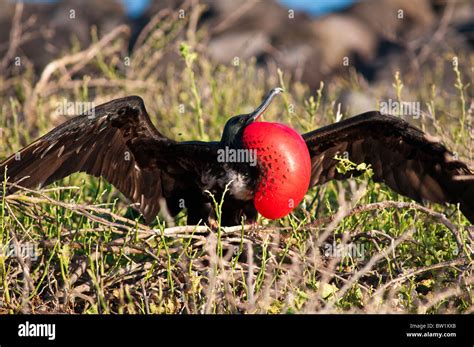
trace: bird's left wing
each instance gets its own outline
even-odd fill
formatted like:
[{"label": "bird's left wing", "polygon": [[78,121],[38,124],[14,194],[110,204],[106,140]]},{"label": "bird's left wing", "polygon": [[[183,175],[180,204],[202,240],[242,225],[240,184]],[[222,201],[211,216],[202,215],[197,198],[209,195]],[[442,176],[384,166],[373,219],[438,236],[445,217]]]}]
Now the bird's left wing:
[{"label": "bird's left wing", "polygon": [[472,223],[474,223],[474,174],[466,164],[456,159],[454,155],[442,145],[405,121],[393,116],[383,115],[378,112],[368,112],[316,130],[303,135],[310,153],[312,165],[311,178],[311,186],[322,184],[332,179],[343,179],[360,174],[358,170],[350,170],[344,173],[336,169],[339,161],[335,159],[335,155],[346,156],[351,161],[357,164],[365,163],[371,165],[374,175],[374,180],[384,182],[395,191],[418,201],[425,199],[436,203],[460,203],[461,210]]},{"label": "bird's left wing", "polygon": [[[179,166],[172,158],[173,151],[187,152],[178,143],[163,136],[153,125],[149,118],[141,98],[136,96],[130,96],[99,105],[86,114],[78,116],[64,123],[7,159],[0,163],[0,173],[3,177],[6,168],[9,182],[16,183],[23,187],[31,187],[44,186],[76,172],[85,172],[97,177],[102,176],[134,203],[137,204],[146,221],[149,222],[158,214],[160,207],[159,203],[168,188],[168,195],[173,193],[176,177],[172,174],[166,176],[166,185],[162,182],[163,172],[173,171],[179,174]],[[9,194],[17,189],[12,187]]]}]

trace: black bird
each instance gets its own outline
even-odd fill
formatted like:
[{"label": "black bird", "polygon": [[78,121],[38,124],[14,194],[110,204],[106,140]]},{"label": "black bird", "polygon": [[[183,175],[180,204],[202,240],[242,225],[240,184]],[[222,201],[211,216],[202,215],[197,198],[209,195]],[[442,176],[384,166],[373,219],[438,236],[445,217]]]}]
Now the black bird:
[{"label": "black bird", "polygon": [[[253,201],[257,185],[263,174],[259,165],[251,165],[247,162],[221,162],[217,160],[219,150],[224,148],[241,149],[244,129],[263,113],[280,89],[272,90],[254,112],[232,117],[227,121],[220,142],[178,141],[167,138],[155,128],[149,118],[142,99],[136,95],[114,100],[96,107],[90,112],[71,119],[0,163],[0,174],[7,170],[8,181],[19,186],[9,186],[8,193],[12,193],[22,187],[44,186],[76,172],[85,172],[91,175],[104,178],[126,196],[139,210],[147,223],[151,223],[160,210],[174,217],[183,208],[187,208],[188,224],[212,222],[215,217],[212,201],[207,191],[211,192],[217,200],[221,197],[227,184],[232,181],[224,200],[222,219],[222,225],[239,225],[243,216],[247,222],[255,221],[257,214]],[[370,164],[374,171],[373,180],[383,182],[396,192],[418,201],[426,200],[438,203],[458,203],[463,214],[474,224],[474,174],[466,164],[456,159],[449,150],[400,118],[373,111],[356,116],[302,135],[311,156],[311,172],[310,187],[335,179],[345,179],[357,175],[359,171],[339,172],[336,168],[339,162],[335,156],[346,151],[352,162]]]}]

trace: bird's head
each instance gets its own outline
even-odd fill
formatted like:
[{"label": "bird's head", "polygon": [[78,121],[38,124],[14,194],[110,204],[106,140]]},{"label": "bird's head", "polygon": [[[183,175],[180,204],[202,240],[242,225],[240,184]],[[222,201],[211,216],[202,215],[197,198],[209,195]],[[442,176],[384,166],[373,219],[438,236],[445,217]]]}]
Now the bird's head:
[{"label": "bird's head", "polygon": [[254,154],[254,162],[258,169],[258,180],[253,199],[255,207],[259,213],[268,218],[273,219],[281,218],[291,212],[302,200],[309,186],[311,171],[311,160],[307,146],[301,135],[293,129],[283,124],[267,122],[255,122],[266,110],[275,96],[283,91],[281,88],[273,88],[265,97],[260,105],[251,113],[232,117],[226,123],[220,144],[233,149],[245,149],[250,156]]},{"label": "bird's head", "polygon": [[246,127],[255,121],[263,114],[270,104],[276,95],[284,91],[282,88],[274,88],[265,96],[261,104],[252,112],[248,114],[238,115],[233,117],[228,120],[224,128],[221,140],[221,145],[228,146],[234,148],[240,148],[242,145],[242,140],[244,131]]}]

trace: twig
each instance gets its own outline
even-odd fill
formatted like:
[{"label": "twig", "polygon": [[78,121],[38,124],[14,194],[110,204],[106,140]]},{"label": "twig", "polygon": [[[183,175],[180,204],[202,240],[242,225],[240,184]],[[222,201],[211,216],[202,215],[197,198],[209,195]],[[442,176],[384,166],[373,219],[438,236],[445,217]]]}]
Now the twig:
[{"label": "twig", "polygon": [[48,89],[48,84],[51,77],[56,71],[65,67],[70,64],[74,64],[78,63],[83,64],[91,60],[112,42],[117,37],[122,34],[129,35],[129,28],[125,24],[117,27],[105,36],[99,41],[82,51],[75,54],[67,55],[59,59],[50,62],[44,69],[39,80],[36,84],[33,90],[32,95],[28,98],[24,109],[30,123],[33,119],[32,117],[36,114],[35,109],[39,95],[41,95],[44,91]]},{"label": "twig", "polygon": [[468,259],[466,258],[458,258],[453,260],[443,262],[429,266],[414,270],[412,270],[398,277],[393,279],[377,289],[373,296],[373,297],[377,297],[379,295],[388,288],[394,284],[406,281],[409,278],[425,272],[441,268],[454,266],[456,265],[465,264]]},{"label": "twig", "polygon": [[13,57],[19,46],[21,41],[22,30],[21,25],[21,19],[23,12],[24,5],[22,2],[18,2],[15,7],[15,11],[12,23],[12,27],[10,32],[9,45],[8,51],[6,53],[0,64],[0,71],[5,70]]},{"label": "twig", "polygon": [[[459,251],[463,251],[464,249],[462,238],[459,230],[444,214],[437,212],[413,202],[383,201],[385,202],[374,203],[358,206],[349,211],[350,212],[344,216],[347,217],[361,213],[371,211],[381,210],[389,208],[404,209],[412,209],[420,211],[428,215],[447,227],[451,232],[455,238]],[[311,224],[316,225],[326,224],[334,220],[335,215],[318,219]]]}]

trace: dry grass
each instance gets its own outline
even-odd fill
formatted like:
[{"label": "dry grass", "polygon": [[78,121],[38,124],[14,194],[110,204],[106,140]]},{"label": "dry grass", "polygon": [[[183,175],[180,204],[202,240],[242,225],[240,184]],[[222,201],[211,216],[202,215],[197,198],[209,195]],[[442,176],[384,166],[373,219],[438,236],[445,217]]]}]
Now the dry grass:
[{"label": "dry grass", "polygon": [[[368,173],[363,179],[340,183],[333,182],[308,192],[304,202],[288,217],[278,221],[259,220],[256,226],[240,226],[210,230],[205,226],[185,226],[184,212],[178,215],[172,227],[159,218],[149,227],[141,224],[120,194],[104,181],[76,173],[54,186],[38,191],[26,191],[0,199],[0,249],[33,246],[35,258],[0,254],[0,312],[139,313],[285,313],[387,312],[444,313],[473,312],[472,227],[454,206],[418,205],[371,181]],[[356,74],[350,81],[336,79],[316,92],[293,80],[289,74],[266,75],[251,61],[235,66],[214,66],[198,48],[205,33],[193,30],[195,23],[177,19],[174,13],[163,11],[143,31],[131,55],[126,51],[128,28],[120,27],[83,49],[50,63],[40,76],[35,76],[28,64],[18,68],[10,66],[0,78],[0,159],[7,156],[65,119],[54,112],[62,101],[93,101],[97,104],[124,95],[137,94],[143,97],[157,127],[174,139],[218,139],[227,117],[251,110],[269,88],[284,84],[289,93],[272,107],[266,118],[290,124],[303,132],[332,122],[337,118],[338,100],[344,89],[363,90],[366,86]],[[405,82],[400,74],[393,85],[374,86],[374,108],[386,98],[419,101],[426,112],[412,122],[439,137],[467,161],[471,161],[473,132],[471,126],[473,108],[471,80],[474,56],[468,52],[447,52],[435,69],[428,66],[416,83]],[[327,249],[335,244],[350,251],[338,256]],[[454,54],[458,57],[459,68],[453,70],[451,63]],[[176,59],[180,46],[183,57]]]}]

